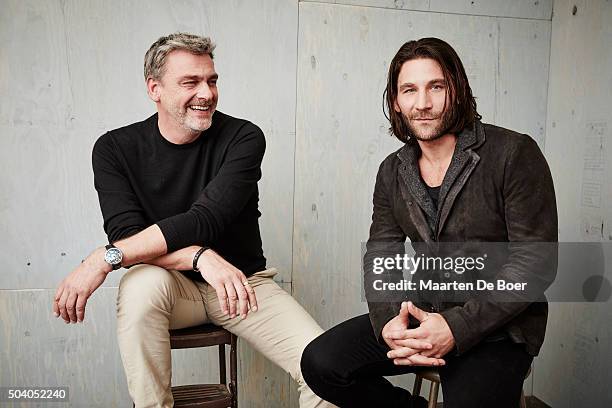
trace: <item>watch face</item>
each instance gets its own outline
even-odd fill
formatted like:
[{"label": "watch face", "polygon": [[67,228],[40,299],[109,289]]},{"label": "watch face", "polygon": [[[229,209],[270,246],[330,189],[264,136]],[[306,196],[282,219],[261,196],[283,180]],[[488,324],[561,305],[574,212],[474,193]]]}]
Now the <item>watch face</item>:
[{"label": "watch face", "polygon": [[106,251],[105,258],[104,256],[106,262],[112,265],[117,265],[121,263],[122,257],[122,252],[117,248],[111,248]]}]

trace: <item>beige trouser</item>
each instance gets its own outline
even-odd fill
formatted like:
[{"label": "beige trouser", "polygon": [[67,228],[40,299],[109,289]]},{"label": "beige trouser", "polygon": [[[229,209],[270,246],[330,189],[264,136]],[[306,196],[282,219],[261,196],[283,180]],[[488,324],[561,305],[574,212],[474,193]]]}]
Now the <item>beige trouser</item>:
[{"label": "beige trouser", "polygon": [[335,407],[316,396],[304,382],[300,368],[300,361],[303,350],[310,341],[322,333],[322,329],[298,303],[272,280],[277,270],[270,269],[256,273],[248,279],[256,294],[259,311],[248,314],[244,320],[239,317],[232,319],[222,313],[215,290],[206,283],[192,281],[177,271],[164,269],[160,267],[143,264],[131,268],[121,279],[117,301],[117,328],[120,351],[128,382],[128,389],[136,407],[173,407],[173,398],[171,392],[171,352],[168,329],[177,329],[209,322],[223,327],[249,343],[266,357],[289,373],[298,384],[300,408]]}]

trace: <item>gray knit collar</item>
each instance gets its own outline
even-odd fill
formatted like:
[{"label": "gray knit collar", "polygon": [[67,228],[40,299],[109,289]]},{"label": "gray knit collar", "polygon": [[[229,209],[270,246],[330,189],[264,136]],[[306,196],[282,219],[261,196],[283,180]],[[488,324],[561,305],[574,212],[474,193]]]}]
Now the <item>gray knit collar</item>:
[{"label": "gray knit collar", "polygon": [[482,145],[485,141],[485,134],[483,124],[479,121],[475,121],[472,126],[461,131],[457,136],[457,140],[452,159],[440,189],[438,210],[432,200],[420,175],[418,164],[418,159],[421,153],[421,150],[415,138],[410,138],[406,144],[398,151],[397,156],[402,163],[399,167],[399,172],[409,190],[411,195],[426,214],[428,223],[432,231],[436,231],[439,210],[442,206],[445,198],[449,190],[467,163],[470,156],[471,151]]}]

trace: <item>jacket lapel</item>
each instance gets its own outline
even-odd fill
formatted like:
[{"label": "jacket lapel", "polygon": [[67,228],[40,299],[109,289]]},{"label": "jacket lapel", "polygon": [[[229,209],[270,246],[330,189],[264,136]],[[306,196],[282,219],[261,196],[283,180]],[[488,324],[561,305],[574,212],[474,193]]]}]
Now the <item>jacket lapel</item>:
[{"label": "jacket lapel", "polygon": [[432,230],[423,237],[429,237],[435,229],[436,210],[433,202],[426,189],[425,185],[420,176],[418,164],[418,160],[420,153],[420,148],[414,139],[410,139],[397,155],[402,163],[399,167],[400,178],[404,182],[400,182],[400,186],[404,200],[408,203],[414,201],[426,215],[426,223]]},{"label": "jacket lapel", "polygon": [[458,136],[454,154],[442,184],[440,192],[438,222],[436,233],[438,236],[443,229],[451,210],[455,200],[464,186],[480,160],[480,156],[473,150],[483,144],[485,140],[484,128],[480,121],[476,121],[472,129],[464,129]]},{"label": "jacket lapel", "polygon": [[[413,218],[418,214],[413,214],[414,210],[410,211],[410,215],[424,240],[428,241],[434,234],[437,239],[447,220],[455,200],[481,158],[472,150],[483,144],[485,140],[484,129],[480,121],[476,121],[472,129],[465,129],[458,135],[454,153],[440,189],[439,204],[437,212],[419,173],[418,160],[421,151],[414,137],[410,139],[397,155],[401,162],[398,170],[402,181],[400,186],[404,200],[409,203],[412,197],[425,214],[426,219],[421,212],[421,221]],[[429,232],[423,228],[423,224],[429,226]]]}]

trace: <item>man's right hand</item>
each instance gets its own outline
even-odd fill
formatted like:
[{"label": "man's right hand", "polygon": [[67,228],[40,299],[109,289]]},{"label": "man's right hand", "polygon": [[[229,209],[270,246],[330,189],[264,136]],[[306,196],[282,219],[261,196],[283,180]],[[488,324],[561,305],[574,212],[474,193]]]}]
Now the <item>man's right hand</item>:
[{"label": "man's right hand", "polygon": [[105,247],[100,247],[95,250],[64,279],[59,285],[54,297],[52,306],[53,312],[56,317],[61,317],[67,323],[75,323],[84,321],[86,304],[89,298],[93,293],[104,281],[108,273],[112,271],[112,267],[104,261]]},{"label": "man's right hand", "polygon": [[197,266],[202,276],[215,290],[217,294],[221,308],[224,314],[229,314],[232,319],[239,313],[242,319],[246,318],[249,311],[257,312],[257,303],[254,289],[248,284],[248,280],[242,272],[224,259],[212,249],[206,249],[198,259]]},{"label": "man's right hand", "polygon": [[412,338],[402,339],[394,339],[390,338],[390,334],[400,331],[404,331],[408,328],[410,315],[407,302],[403,302],[399,314],[388,322],[383,328],[382,333],[383,338],[388,346],[393,350],[401,350],[405,356],[405,361],[411,365],[426,366],[434,366],[443,365],[444,361],[440,359],[427,357],[420,354],[422,352],[432,348],[432,344],[421,340]]}]

